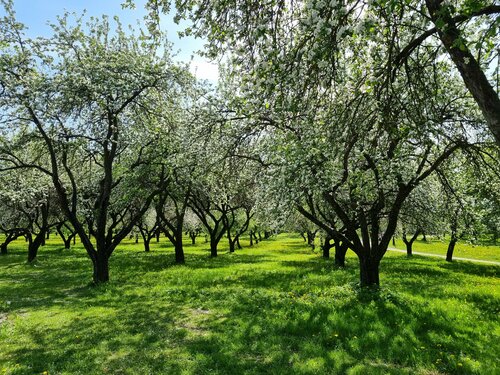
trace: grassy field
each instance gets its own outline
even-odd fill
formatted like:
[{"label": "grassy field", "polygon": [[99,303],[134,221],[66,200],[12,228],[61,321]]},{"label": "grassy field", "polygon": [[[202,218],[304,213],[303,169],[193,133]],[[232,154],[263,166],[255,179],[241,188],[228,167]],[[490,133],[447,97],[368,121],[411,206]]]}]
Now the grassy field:
[{"label": "grassy field", "polygon": [[65,251],[54,239],[41,249],[37,266],[27,266],[25,245],[22,241],[14,244],[9,255],[0,258],[0,374],[371,374],[500,374],[498,359],[500,351],[500,294],[499,267],[465,262],[448,263],[440,259],[415,256],[410,260],[400,253],[388,253],[381,266],[381,289],[378,293],[359,290],[357,260],[350,254],[346,269],[336,269],[331,260],[324,260],[306,248],[300,238],[282,235],[229,255],[223,248],[219,257],[209,259],[207,243],[186,247],[186,266],[173,265],[173,250],[163,238],[159,244],[153,243],[152,253],[143,253],[141,244],[124,243],[111,258],[111,282],[106,286],[92,287],[90,262],[80,247]]},{"label": "grassy field", "polygon": [[[456,245],[453,257],[459,257],[500,262],[500,246],[494,246],[476,245],[463,241],[459,241]],[[422,240],[421,237],[413,243],[413,251],[428,253],[433,254],[446,255],[448,245],[448,241],[444,240],[441,240],[428,236],[427,241]],[[406,247],[404,243],[401,239],[396,239],[396,244],[395,248],[406,250]],[[390,246],[392,247],[392,241]]]}]

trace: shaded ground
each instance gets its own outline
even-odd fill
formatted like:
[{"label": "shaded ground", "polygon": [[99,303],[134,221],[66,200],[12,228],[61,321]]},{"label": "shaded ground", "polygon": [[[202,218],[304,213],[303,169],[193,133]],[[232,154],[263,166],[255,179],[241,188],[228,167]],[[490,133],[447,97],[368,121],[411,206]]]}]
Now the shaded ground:
[{"label": "shaded ground", "polygon": [[345,270],[335,268],[332,261],[323,259],[305,247],[300,238],[281,236],[276,240],[263,242],[251,249],[245,248],[232,255],[224,251],[215,259],[208,258],[208,244],[186,247],[186,265],[178,266],[173,263],[173,249],[164,241],[153,245],[151,253],[144,253],[140,244],[125,244],[113,256],[111,262],[111,283],[95,288],[88,285],[91,275],[90,262],[80,247],[65,252],[60,244],[52,242],[41,250],[38,265],[34,267],[25,264],[26,251],[22,242],[18,242],[10,255],[0,258],[0,373],[15,374],[133,374],[492,374],[498,374],[500,292],[497,266],[468,263],[448,263],[441,260],[416,256],[410,259],[399,253],[388,253],[382,263],[381,292],[368,292],[357,289],[358,274],[357,261],[350,254]]}]

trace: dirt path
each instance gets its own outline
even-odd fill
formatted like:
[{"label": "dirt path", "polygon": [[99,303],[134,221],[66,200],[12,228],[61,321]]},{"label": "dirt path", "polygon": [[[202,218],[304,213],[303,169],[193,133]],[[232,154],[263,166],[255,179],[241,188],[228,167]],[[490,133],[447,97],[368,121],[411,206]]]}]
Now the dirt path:
[{"label": "dirt path", "polygon": [[[483,260],[467,258],[457,257],[453,257],[453,260],[466,261],[481,263],[487,264],[498,265],[500,266],[500,262]],[[427,253],[415,251],[411,252],[415,255],[429,256],[433,257],[437,257],[441,258],[446,259],[446,256],[438,254]],[[393,248],[388,248],[388,250],[397,252],[404,253],[406,254],[406,250],[404,250]]]}]

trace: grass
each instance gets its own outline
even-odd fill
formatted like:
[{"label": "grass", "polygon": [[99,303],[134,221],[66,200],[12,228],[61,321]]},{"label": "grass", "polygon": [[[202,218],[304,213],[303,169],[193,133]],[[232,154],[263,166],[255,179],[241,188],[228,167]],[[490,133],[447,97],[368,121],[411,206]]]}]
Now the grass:
[{"label": "grass", "polygon": [[304,246],[301,238],[281,234],[275,239],[230,254],[222,250],[220,256],[212,259],[208,257],[208,244],[186,245],[186,266],[173,265],[173,250],[164,240],[152,246],[152,253],[144,253],[141,246],[126,241],[111,258],[111,283],[97,287],[90,286],[90,262],[80,246],[66,252],[54,239],[41,249],[37,266],[27,266],[25,244],[20,241],[12,245],[9,256],[0,257],[0,374],[429,374],[498,374],[500,292],[497,266],[461,262],[449,263],[439,259],[414,256],[411,260],[398,253],[388,253],[381,266],[382,288],[378,293],[357,289],[358,275],[356,258],[349,254],[346,269],[335,269],[332,260],[324,260]]},{"label": "grass", "polygon": [[[463,241],[459,241],[456,245],[453,256],[458,257],[482,260],[496,261],[500,263],[500,246],[490,246],[475,244]],[[446,255],[448,244],[448,240],[441,240],[433,237],[427,236],[427,241],[422,240],[420,237],[413,243],[413,251],[428,253],[433,254]],[[395,248],[406,250],[406,246],[401,239],[396,239],[396,244]],[[392,241],[390,245],[392,248]]]}]

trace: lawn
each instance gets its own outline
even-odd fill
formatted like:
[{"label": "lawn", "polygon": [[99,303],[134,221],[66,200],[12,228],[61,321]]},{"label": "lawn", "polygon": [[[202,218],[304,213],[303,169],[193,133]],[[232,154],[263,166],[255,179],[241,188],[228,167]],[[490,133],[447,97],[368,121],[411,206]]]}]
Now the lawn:
[{"label": "lawn", "polygon": [[276,238],[229,255],[223,247],[218,258],[208,258],[208,244],[186,245],[186,266],[173,265],[173,248],[164,240],[152,244],[152,253],[143,253],[141,244],[127,242],[118,249],[111,259],[111,283],[97,287],[89,285],[91,277],[90,262],[80,246],[65,252],[55,238],[42,248],[36,266],[27,265],[25,245],[21,240],[13,244],[9,255],[0,257],[0,373],[13,374],[374,374],[499,374],[498,354],[500,350],[500,284],[497,266],[460,262],[448,263],[441,259],[416,256],[410,259],[399,253],[388,253],[381,266],[381,290],[375,293],[357,288],[358,274],[356,257],[348,256],[346,269],[335,269],[332,260],[325,260],[305,247],[300,237],[281,235]]},{"label": "lawn", "polygon": [[[458,257],[483,260],[495,261],[500,262],[500,246],[487,246],[478,244],[474,244],[466,241],[459,241],[456,245],[453,256]],[[422,240],[420,235],[413,245],[413,251],[442,255],[446,255],[448,245],[448,241],[428,236],[426,241]],[[404,243],[401,239],[396,239],[396,244],[395,248],[406,250],[406,247]],[[390,247],[393,247],[392,242],[391,243]]]}]

